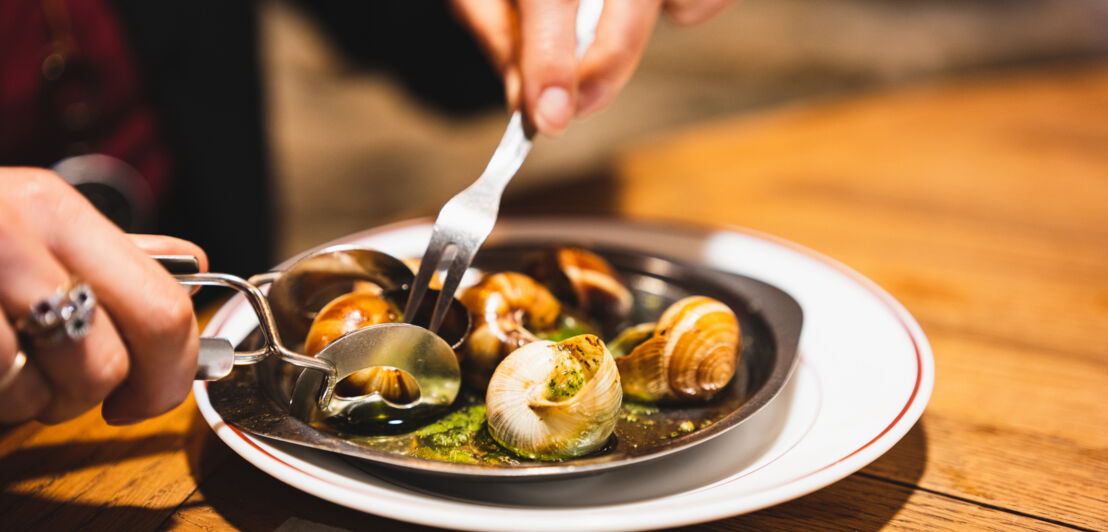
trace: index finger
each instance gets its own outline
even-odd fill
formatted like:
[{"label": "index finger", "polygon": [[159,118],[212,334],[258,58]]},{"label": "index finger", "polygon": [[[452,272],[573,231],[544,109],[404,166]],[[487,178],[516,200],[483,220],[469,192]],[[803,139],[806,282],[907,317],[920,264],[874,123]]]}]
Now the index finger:
[{"label": "index finger", "polygon": [[[102,414],[111,422],[126,423],[158,415],[179,404],[187,395],[197,367],[198,333],[191,302],[186,292],[169,274],[73,189],[69,188],[50,207],[32,214],[45,218],[36,227],[54,255],[73,274],[77,275],[91,286],[101,306],[109,315],[125,342],[131,358],[130,371],[124,382],[112,392],[104,402]],[[203,258],[203,252],[190,243],[173,239],[159,240],[162,251],[168,254],[192,254]],[[74,238],[65,231],[73,227],[82,227],[82,238]],[[59,186],[68,187],[58,179]]]}]

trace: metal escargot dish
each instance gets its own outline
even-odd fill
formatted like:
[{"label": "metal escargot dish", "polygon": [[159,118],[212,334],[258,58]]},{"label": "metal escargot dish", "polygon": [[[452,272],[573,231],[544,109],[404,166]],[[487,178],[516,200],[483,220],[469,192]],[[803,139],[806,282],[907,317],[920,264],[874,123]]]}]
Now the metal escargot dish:
[{"label": "metal escargot dish", "polygon": [[[374,355],[372,367],[346,370],[334,393],[342,397],[379,397],[386,409],[351,409],[323,419],[288,413],[299,392],[311,375],[270,360],[208,385],[212,404],[226,422],[254,434],[350,456],[405,471],[495,479],[545,478],[585,474],[650,460],[691,447],[737,425],[765,405],[783,387],[794,366],[802,318],[799,306],[786,293],[758,281],[665,258],[613,249],[546,242],[515,242],[483,248],[474,262],[476,282],[461,290],[453,309],[455,325],[439,331],[456,356],[453,370],[428,369],[398,353]],[[325,358],[330,344],[341,338],[348,347],[365,327],[383,327],[405,320],[403,293],[412,271],[403,261],[353,253],[372,265],[370,276],[347,264],[321,264],[318,271],[300,271],[301,281],[273,287],[269,298],[284,298],[287,310],[280,321],[285,341],[307,355]],[[450,406],[393,420],[389,416],[422,402],[434,379],[452,381]],[[256,334],[243,341],[243,349],[257,341]],[[368,431],[363,420],[377,416]]]}]

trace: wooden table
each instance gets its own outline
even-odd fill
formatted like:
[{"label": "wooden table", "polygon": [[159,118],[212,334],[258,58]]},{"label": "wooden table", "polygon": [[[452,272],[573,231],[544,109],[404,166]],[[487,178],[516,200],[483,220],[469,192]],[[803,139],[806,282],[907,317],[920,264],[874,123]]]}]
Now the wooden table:
[{"label": "wooden table", "polygon": [[[756,513],[703,525],[706,530],[849,529],[1108,529],[1108,227],[1108,63],[990,75],[803,104],[703,125],[627,149],[603,189],[605,202],[585,205],[627,215],[749,227],[784,237],[837,258],[884,286],[916,316],[933,344],[937,367],[936,387],[929,408],[915,428],[886,455],[857,474],[809,496]],[[129,428],[108,428],[94,412],[55,427],[29,423],[0,434],[0,529],[202,529],[231,527],[260,530],[318,524],[349,529],[409,529],[409,525],[354,512],[304,494],[254,469],[215,438],[191,401],[164,416]]]}]

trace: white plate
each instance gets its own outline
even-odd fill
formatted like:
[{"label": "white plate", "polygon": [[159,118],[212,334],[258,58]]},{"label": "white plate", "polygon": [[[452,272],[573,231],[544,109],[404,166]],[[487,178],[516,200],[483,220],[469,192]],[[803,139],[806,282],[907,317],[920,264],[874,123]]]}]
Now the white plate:
[{"label": "white plate", "polygon": [[[697,228],[608,219],[571,219],[500,220],[489,243],[542,239],[615,246],[698,263],[758,279],[781,288],[797,300],[805,313],[798,369],[781,396],[743,425],[690,451],[638,466],[579,479],[525,483],[468,483],[435,478],[401,477],[387,471],[370,473],[335,455],[253,437],[228,426],[211,407],[204,382],[193,387],[201,412],[218,436],[242,457],[283,482],[324,499],[365,512],[426,525],[477,530],[614,530],[671,527],[718,519],[760,509],[810,493],[861,469],[893,446],[919,418],[931,394],[935,369],[929,344],[915,320],[890,295],[859,274],[826,257],[786,241],[736,228]],[[418,221],[383,227],[343,238],[340,242],[370,246],[398,256],[420,256],[430,235],[430,222]],[[239,341],[257,325],[252,313],[241,298],[234,298],[213,317],[204,334]],[[769,444],[752,449],[746,436],[755,430],[775,433]]]}]

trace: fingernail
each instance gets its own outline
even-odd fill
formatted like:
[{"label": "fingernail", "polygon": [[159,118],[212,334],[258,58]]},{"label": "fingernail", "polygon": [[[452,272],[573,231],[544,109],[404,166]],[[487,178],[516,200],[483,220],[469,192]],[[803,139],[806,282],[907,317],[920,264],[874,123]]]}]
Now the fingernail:
[{"label": "fingernail", "polygon": [[548,87],[541,94],[537,103],[536,116],[536,124],[540,130],[547,134],[555,135],[559,134],[567,127],[572,115],[572,111],[569,106],[569,92],[562,87]]},{"label": "fingernail", "polygon": [[577,111],[577,116],[587,116],[603,108],[608,102],[609,95],[605,87],[601,84],[597,83],[593,83],[581,87],[578,94]]}]

